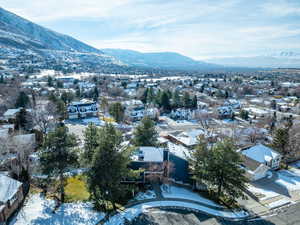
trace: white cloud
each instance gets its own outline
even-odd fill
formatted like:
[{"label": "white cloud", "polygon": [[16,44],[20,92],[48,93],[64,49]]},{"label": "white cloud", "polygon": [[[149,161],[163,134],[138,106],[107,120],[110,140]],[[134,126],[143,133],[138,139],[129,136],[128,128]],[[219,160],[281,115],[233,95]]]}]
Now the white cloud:
[{"label": "white cloud", "polygon": [[[35,22],[40,23],[54,30],[75,35],[79,39],[99,48],[124,48],[147,52],[162,51],[175,51],[196,58],[215,56],[247,55],[271,49],[299,48],[300,30],[300,0],[289,1],[279,0],[274,4],[274,0],[265,1],[257,0],[213,0],[174,0],[170,1],[162,0],[62,0],[28,0],[25,5],[23,0],[7,0],[1,6]],[[296,18],[288,18],[284,16],[291,16]]]},{"label": "white cloud", "polygon": [[292,15],[300,15],[300,3],[299,1],[295,1],[279,0],[275,2],[274,0],[272,1],[268,1],[264,4],[262,5],[262,9],[268,14],[272,16],[278,17]]}]

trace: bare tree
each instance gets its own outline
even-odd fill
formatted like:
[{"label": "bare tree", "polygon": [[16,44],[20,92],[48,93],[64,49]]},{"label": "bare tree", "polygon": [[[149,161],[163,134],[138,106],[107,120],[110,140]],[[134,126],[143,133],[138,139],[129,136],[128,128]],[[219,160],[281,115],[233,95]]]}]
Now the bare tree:
[{"label": "bare tree", "polygon": [[46,134],[49,129],[54,125],[57,123],[59,115],[57,108],[57,107],[54,103],[50,102],[46,103],[47,104],[37,106],[36,108],[32,110],[31,116],[33,124],[39,130],[44,134]]}]

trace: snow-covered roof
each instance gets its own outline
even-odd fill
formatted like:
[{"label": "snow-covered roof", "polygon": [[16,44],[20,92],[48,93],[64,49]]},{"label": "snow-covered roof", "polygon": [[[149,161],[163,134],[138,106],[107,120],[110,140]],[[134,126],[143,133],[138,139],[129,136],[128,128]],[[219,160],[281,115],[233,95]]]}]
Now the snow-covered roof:
[{"label": "snow-covered roof", "polygon": [[139,156],[141,156],[143,157],[143,161],[150,162],[163,162],[163,155],[164,150],[163,148],[151,147],[140,147],[139,150]]},{"label": "snow-covered roof", "polygon": [[272,149],[264,145],[260,144],[254,146],[249,148],[242,151],[242,154],[247,156],[248,157],[261,163],[263,163],[271,161],[273,159],[280,157],[280,154]]},{"label": "snow-covered roof", "polygon": [[3,175],[0,174],[0,202],[5,203],[9,200],[17,193],[19,188],[22,184],[22,183],[7,176]]},{"label": "snow-covered roof", "polygon": [[20,111],[20,108],[16,109],[9,109],[4,113],[4,117],[9,117],[13,116]]},{"label": "snow-covered roof", "polygon": [[181,145],[175,144],[171,142],[167,142],[168,148],[170,152],[171,153],[181,158],[187,160],[189,156],[190,158],[190,154],[189,150],[185,147]]}]

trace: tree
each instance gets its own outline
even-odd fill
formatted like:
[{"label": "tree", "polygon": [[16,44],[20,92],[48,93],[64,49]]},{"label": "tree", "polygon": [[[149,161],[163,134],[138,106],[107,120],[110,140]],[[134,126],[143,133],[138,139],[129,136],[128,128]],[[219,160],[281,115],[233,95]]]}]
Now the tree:
[{"label": "tree", "polygon": [[161,95],[161,105],[164,111],[170,111],[171,108],[169,98],[170,100],[168,93],[164,91]]},{"label": "tree", "polygon": [[91,167],[87,173],[88,179],[88,187],[91,194],[91,199],[95,201],[97,207],[104,205],[105,209],[106,209],[105,205],[100,203],[103,202],[110,201],[115,211],[116,208],[116,204],[124,195],[124,186],[120,185],[122,179],[126,178],[129,170],[128,170],[127,166],[129,162],[129,154],[124,150],[120,150],[120,145],[122,140],[122,136],[120,132],[115,129],[111,124],[106,124],[103,128],[99,129],[98,147],[94,151],[93,157],[91,163]]},{"label": "tree", "polygon": [[[283,155],[283,159],[286,161],[290,153],[289,142],[289,128],[278,128],[275,132],[273,139],[273,141],[271,145],[274,149],[278,151]],[[286,166],[287,167],[288,167],[287,163]]]},{"label": "tree", "polygon": [[99,138],[99,131],[97,127],[94,124],[90,123],[84,132],[84,150],[83,154],[84,164],[87,165],[92,161],[94,152],[97,147],[99,146],[98,142]]},{"label": "tree", "polygon": [[235,151],[232,142],[228,140],[221,141],[215,144],[213,147],[209,148],[206,141],[202,139],[193,152],[192,150],[190,161],[192,168],[193,178],[198,182],[207,184],[211,188],[215,190],[218,197],[226,196],[230,198],[232,202],[237,198],[245,196],[242,190],[246,188],[246,184],[249,180],[244,176],[245,170],[240,167],[242,162],[239,153]]},{"label": "tree", "polygon": [[30,100],[27,94],[23,91],[22,90],[19,94],[15,104],[15,107],[18,108],[22,107],[25,108],[30,102]]},{"label": "tree", "polygon": [[190,96],[188,92],[185,92],[183,98],[183,103],[185,108],[190,108],[191,104],[191,101]]},{"label": "tree", "polygon": [[17,130],[24,129],[22,130],[27,130],[27,129],[29,126],[29,119],[28,114],[25,108],[21,108],[20,112],[18,113],[16,117],[16,121],[15,126]]},{"label": "tree", "polygon": [[1,75],[0,78],[0,83],[3,84],[4,82],[4,75]]},{"label": "tree", "polygon": [[245,120],[248,120],[249,118],[249,112],[245,110],[241,110],[240,113],[239,112],[241,118]]},{"label": "tree", "polygon": [[178,108],[181,107],[181,99],[179,93],[178,89],[177,91],[176,89],[175,92],[173,94],[173,99],[172,103],[173,101],[173,106],[174,108]]},{"label": "tree", "polygon": [[197,96],[195,95],[192,100],[191,102],[191,106],[193,109],[197,109]]},{"label": "tree", "polygon": [[58,177],[60,182],[59,185],[60,197],[60,201],[64,203],[64,199],[65,193],[64,194],[65,177],[65,173],[69,171],[69,169],[77,165],[77,155],[74,150],[77,145],[77,140],[75,135],[68,133],[67,127],[64,126],[56,128],[53,132],[48,133],[45,138],[42,150],[40,153],[40,160],[41,168],[42,172],[50,177],[56,178]]},{"label": "tree", "polygon": [[48,76],[47,81],[47,83],[49,87],[53,87],[53,78],[50,76]]},{"label": "tree", "polygon": [[93,99],[95,101],[97,101],[99,97],[99,92],[97,87],[94,88]]},{"label": "tree", "polygon": [[68,92],[64,91],[61,96],[61,100],[66,104],[70,103],[75,97],[75,96],[72,92]]},{"label": "tree", "polygon": [[154,122],[148,117],[144,117],[136,128],[134,132],[134,136],[133,143],[135,146],[155,146],[157,145],[157,141],[158,135],[157,131],[156,131]]},{"label": "tree", "polygon": [[108,106],[108,100],[104,97],[102,97],[101,100],[100,106],[102,110],[104,113],[105,114],[107,110]]},{"label": "tree", "polygon": [[35,125],[39,131],[40,131],[45,135],[51,127],[57,123],[58,117],[59,115],[57,107],[54,103],[50,102],[49,102],[45,105],[39,106],[32,110],[31,115],[34,127]]},{"label": "tree", "polygon": [[109,108],[109,112],[113,117],[117,123],[122,122],[124,119],[124,110],[125,112],[124,108],[120,102],[115,102],[117,103],[112,103]]}]

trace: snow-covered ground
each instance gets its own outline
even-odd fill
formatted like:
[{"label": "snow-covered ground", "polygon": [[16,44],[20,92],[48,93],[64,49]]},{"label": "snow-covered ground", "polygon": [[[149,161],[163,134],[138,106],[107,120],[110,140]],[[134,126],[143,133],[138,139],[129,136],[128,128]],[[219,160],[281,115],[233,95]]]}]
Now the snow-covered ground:
[{"label": "snow-covered ground", "polygon": [[252,185],[248,185],[248,190],[257,196],[260,200],[261,201],[276,197],[280,195],[280,194],[270,190],[261,188],[258,188]]},{"label": "snow-covered ground", "polygon": [[234,212],[217,210],[202,206],[197,204],[178,201],[152,201],[154,202],[145,203],[137,205],[131,208],[129,208],[118,214],[110,218],[111,219],[104,224],[107,225],[121,225],[124,223],[125,217],[128,221],[133,219],[142,213],[147,211],[149,208],[158,207],[177,207],[198,210],[204,212],[211,215],[234,219],[240,219],[244,218],[248,216],[248,213],[244,211]]},{"label": "snow-covered ground", "polygon": [[278,172],[278,178],[275,182],[280,185],[281,185],[286,188],[290,191],[300,190],[300,170],[294,169],[297,171],[292,171],[282,170]]},{"label": "snow-covered ground", "polygon": [[164,198],[174,198],[185,199],[195,201],[216,207],[222,207],[222,206],[210,200],[200,196],[199,194],[191,191],[185,188],[173,186],[172,185],[170,186],[162,185],[161,187],[162,193]]},{"label": "snow-covered ground", "polygon": [[140,192],[135,196],[134,200],[139,200],[152,199],[156,198],[156,196],[155,192],[151,190],[147,190],[146,192]]},{"label": "snow-covered ground", "polygon": [[38,194],[30,196],[24,207],[20,211],[12,221],[9,225],[27,225],[31,224],[54,225],[75,225],[92,225],[96,224],[104,217],[104,213],[100,213],[93,210],[91,204],[87,203],[64,203],[54,214],[52,211],[54,207],[55,203],[53,200],[48,200],[42,197]]}]

